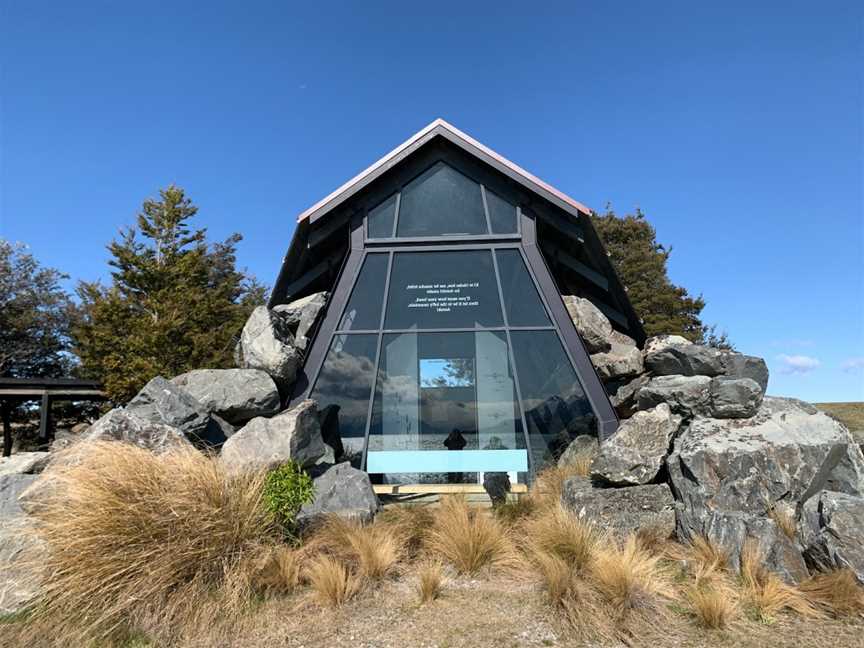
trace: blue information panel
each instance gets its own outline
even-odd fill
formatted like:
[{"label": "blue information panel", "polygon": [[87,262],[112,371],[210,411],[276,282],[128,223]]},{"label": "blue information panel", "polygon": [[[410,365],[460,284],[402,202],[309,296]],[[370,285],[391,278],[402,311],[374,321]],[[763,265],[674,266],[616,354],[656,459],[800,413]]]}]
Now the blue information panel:
[{"label": "blue information panel", "polygon": [[366,471],[372,473],[447,473],[472,472],[524,472],[528,471],[527,452],[523,449],[502,450],[422,451],[368,451]]}]

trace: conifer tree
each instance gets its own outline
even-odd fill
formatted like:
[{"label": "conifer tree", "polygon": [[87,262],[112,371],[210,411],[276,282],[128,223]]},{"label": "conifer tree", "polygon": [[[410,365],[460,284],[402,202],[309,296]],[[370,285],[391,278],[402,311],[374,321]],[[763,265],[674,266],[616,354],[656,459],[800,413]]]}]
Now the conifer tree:
[{"label": "conifer tree", "polygon": [[75,353],[80,357],[84,374],[100,379],[111,398],[116,401],[125,401],[135,394],[148,380],[157,375],[172,376],[194,368],[218,368],[230,366],[235,338],[253,308],[264,301],[264,288],[243,272],[236,269],[236,246],[242,237],[236,233],[222,243],[208,244],[205,229],[193,229],[189,222],[198,212],[182,188],[172,185],[160,191],[160,199],[146,199],[137,218],[137,226],[124,231],[108,248],[111,254],[112,284],[81,282],[77,288],[81,303],[81,317],[73,332]]},{"label": "conifer tree", "polygon": [[[635,214],[618,217],[609,206],[603,215],[593,214],[592,221],[623,284],[627,286],[629,298],[636,312],[641,318],[647,335],[676,334],[695,342],[707,341],[707,333],[714,328],[706,327],[699,316],[706,303],[702,296],[694,297],[689,294],[686,288],[673,284],[667,274],[667,263],[671,250],[656,241],[656,230],[645,218],[643,213],[638,209]],[[724,335],[711,338],[728,345],[728,339]]]}]

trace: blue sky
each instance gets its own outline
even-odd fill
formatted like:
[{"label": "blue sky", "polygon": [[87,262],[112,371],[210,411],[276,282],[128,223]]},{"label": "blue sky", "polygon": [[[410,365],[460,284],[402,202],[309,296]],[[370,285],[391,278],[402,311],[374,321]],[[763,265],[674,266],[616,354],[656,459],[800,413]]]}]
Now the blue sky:
[{"label": "blue sky", "polygon": [[272,285],[298,213],[439,115],[595,210],[610,202],[621,212],[640,207],[673,251],[669,269],[673,280],[707,299],[704,319],[726,329],[741,350],[767,357],[772,373],[770,392],[815,400],[864,400],[864,105],[862,91],[864,6],[860,2],[568,3],[440,2],[410,8],[413,3],[161,2],[56,2],[0,0],[0,236],[28,243],[39,259],[68,273],[74,281],[108,276],[106,243],[133,220],[141,201],[172,181],[184,187],[200,208],[199,220],[216,238],[241,231],[240,263]]}]

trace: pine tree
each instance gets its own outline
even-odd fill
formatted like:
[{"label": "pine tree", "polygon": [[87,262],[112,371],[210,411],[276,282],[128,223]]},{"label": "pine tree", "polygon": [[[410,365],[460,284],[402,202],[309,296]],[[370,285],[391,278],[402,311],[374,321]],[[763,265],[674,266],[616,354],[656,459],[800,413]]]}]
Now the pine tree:
[{"label": "pine tree", "polygon": [[71,360],[67,352],[70,345],[69,332],[73,307],[69,296],[59,283],[66,276],[54,269],[44,267],[26,250],[26,246],[0,239],[0,376],[21,378],[60,377],[68,374],[71,368]]},{"label": "pine tree", "polygon": [[114,401],[125,401],[135,394],[148,380],[157,375],[171,376],[196,368],[218,368],[230,366],[234,340],[252,309],[264,301],[264,288],[236,267],[236,245],[242,238],[236,233],[222,243],[208,244],[205,229],[192,229],[189,222],[198,211],[182,189],[173,185],[160,191],[160,199],[146,199],[137,218],[137,227],[130,228],[108,246],[111,255],[112,281],[110,286],[82,281],[77,290],[82,303],[80,320],[74,331],[75,351],[81,360],[84,373],[102,380],[107,393]]},{"label": "pine tree", "polygon": [[[699,315],[706,304],[702,296],[692,297],[685,288],[672,283],[667,274],[667,262],[672,251],[656,241],[656,232],[639,209],[636,214],[619,217],[608,207],[603,215],[592,214],[592,221],[622,282],[628,288],[628,295],[635,310],[641,318],[647,335],[676,334],[695,342],[703,342],[709,328],[704,325]],[[728,343],[724,333],[723,342]]]}]

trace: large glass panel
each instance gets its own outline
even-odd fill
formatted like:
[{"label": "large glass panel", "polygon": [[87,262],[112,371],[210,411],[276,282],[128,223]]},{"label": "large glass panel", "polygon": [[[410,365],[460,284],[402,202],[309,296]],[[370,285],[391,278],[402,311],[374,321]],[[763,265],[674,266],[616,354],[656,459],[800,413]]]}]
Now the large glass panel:
[{"label": "large glass panel", "polygon": [[393,232],[396,203],[396,193],[387,199],[382,203],[368,212],[367,218],[368,234],[369,238],[392,238]]},{"label": "large glass panel", "polygon": [[494,234],[517,233],[517,214],[515,206],[492,192],[487,188],[485,192],[491,227]]},{"label": "large glass panel", "polygon": [[339,330],[376,330],[380,328],[381,309],[385,285],[388,260],[388,254],[368,254],[364,262],[339,326]]},{"label": "large glass panel", "polygon": [[482,200],[480,185],[444,163],[439,162],[405,186],[402,192],[397,230],[398,237],[423,237],[430,236],[484,234],[488,233]]},{"label": "large glass panel", "polygon": [[318,402],[322,429],[325,439],[341,438],[344,454],[355,466],[359,467],[363,449],[369,400],[373,382],[375,357],[378,334],[335,335],[310,397]]},{"label": "large glass panel", "polygon": [[501,332],[480,331],[452,333],[408,333],[383,335],[378,381],[375,391],[366,468],[377,480],[387,483],[478,483],[485,472],[508,472],[513,482],[524,481],[527,457],[505,334]]},{"label": "large glass panel", "polygon": [[503,322],[491,254],[487,249],[438,252],[395,252],[389,290],[385,328],[392,329],[427,328],[464,328],[502,326]]},{"label": "large glass panel", "polygon": [[593,412],[555,331],[511,331],[511,338],[521,392],[523,409],[527,423],[535,470],[554,463],[573,438],[583,434],[596,436],[596,422]]},{"label": "large glass panel", "polygon": [[521,256],[517,249],[500,249],[495,252],[496,256],[504,303],[507,314],[509,326],[549,326],[551,323]]}]

